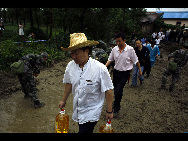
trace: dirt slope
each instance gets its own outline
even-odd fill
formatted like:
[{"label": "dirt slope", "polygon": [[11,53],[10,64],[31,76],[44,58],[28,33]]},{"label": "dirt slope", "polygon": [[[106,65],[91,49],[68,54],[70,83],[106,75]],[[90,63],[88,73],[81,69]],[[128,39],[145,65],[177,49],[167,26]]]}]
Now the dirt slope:
[{"label": "dirt slope", "polygon": [[[163,91],[159,91],[160,83],[163,70],[167,65],[167,56],[168,52],[162,52],[163,58],[159,58],[156,62],[149,79],[145,79],[144,84],[135,88],[130,88],[131,81],[125,86],[121,106],[119,117],[112,119],[112,125],[117,133],[146,133],[181,132],[188,132],[188,83],[188,63],[184,68],[181,73],[179,81],[174,92]],[[0,132],[13,133],[17,132],[28,133],[53,133],[55,125],[55,117],[59,111],[58,104],[62,97],[64,89],[64,85],[62,82],[63,77],[66,66],[70,59],[69,60],[63,61],[53,65],[53,67],[42,70],[40,75],[37,78],[37,85],[39,97],[41,101],[46,103],[46,105],[39,109],[34,109],[30,99],[24,99],[20,84],[19,83],[17,77],[13,77],[9,75],[1,75],[0,98]],[[71,94],[67,101],[65,110],[70,115],[70,133],[78,133],[78,124],[72,120],[72,96]],[[106,107],[105,103],[101,117],[96,126],[93,132],[97,133],[101,125],[106,123],[105,115]]]}]

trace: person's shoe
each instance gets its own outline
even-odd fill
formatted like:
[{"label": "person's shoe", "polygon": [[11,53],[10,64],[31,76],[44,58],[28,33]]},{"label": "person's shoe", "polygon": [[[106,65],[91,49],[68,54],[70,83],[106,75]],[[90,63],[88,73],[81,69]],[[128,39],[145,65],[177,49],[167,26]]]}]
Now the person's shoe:
[{"label": "person's shoe", "polygon": [[24,96],[24,100],[25,99],[29,98],[29,94],[25,94]]},{"label": "person's shoe", "polygon": [[135,86],[131,85],[131,88],[133,88],[137,87],[137,85]]},{"label": "person's shoe", "polygon": [[158,88],[160,92],[162,90],[167,90],[166,86],[165,85],[161,85],[161,86],[162,87]]},{"label": "person's shoe", "polygon": [[169,92],[173,92],[174,91],[174,87],[172,86],[169,87]]},{"label": "person's shoe", "polygon": [[141,81],[140,79],[140,85],[144,84],[143,83],[142,79]]},{"label": "person's shoe", "polygon": [[149,79],[149,75],[147,74],[146,78]]},{"label": "person's shoe", "polygon": [[37,100],[38,101],[34,101],[34,108],[36,109],[44,106],[45,104],[46,103],[41,103],[41,102]]}]

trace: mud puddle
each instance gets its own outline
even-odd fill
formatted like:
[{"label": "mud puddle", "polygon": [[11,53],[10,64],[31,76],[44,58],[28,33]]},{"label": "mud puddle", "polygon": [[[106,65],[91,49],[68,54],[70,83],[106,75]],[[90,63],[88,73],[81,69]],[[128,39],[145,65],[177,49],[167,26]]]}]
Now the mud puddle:
[{"label": "mud puddle", "polygon": [[[63,76],[64,74],[65,64],[66,63],[62,62],[57,64],[56,65],[55,63],[54,68],[48,68],[42,71],[40,75],[36,78],[37,84],[38,93],[40,101],[45,103],[45,106],[41,108],[37,109],[33,109],[33,104],[30,99],[31,98],[24,99],[24,95],[22,91],[20,90],[12,94],[8,94],[1,96],[0,103],[0,124],[1,124],[0,128],[0,132],[13,133],[52,133],[54,132],[55,122],[55,117],[58,113],[61,110],[58,108],[58,104],[62,98],[64,90],[64,85],[62,82]],[[71,118],[72,112],[72,97],[71,94],[67,101],[66,107],[66,111],[70,116]],[[20,85],[19,82],[18,85]]]},{"label": "mud puddle", "polygon": [[[119,116],[112,120],[112,125],[114,128],[116,133],[169,133],[174,132],[179,133],[188,132],[188,115],[187,117],[188,109],[188,72],[187,74],[188,64],[185,66],[180,75],[180,81],[176,84],[176,88],[174,92],[162,91],[157,90],[160,86],[163,69],[167,66],[167,53],[162,52],[164,57],[157,60],[153,68],[149,79],[144,79],[144,83],[141,87],[138,80],[138,87],[134,88],[130,87],[132,80],[124,87],[124,94],[121,103],[121,109],[119,112]],[[54,65],[53,67],[42,70],[40,75],[37,78],[37,84],[39,99],[46,104],[44,107],[37,109],[33,109],[33,103],[28,99],[23,99],[24,95],[21,90],[11,93],[7,93],[0,96],[0,133],[54,133],[55,125],[55,117],[60,110],[58,105],[63,95],[65,85],[62,82],[65,68],[70,59],[65,62],[60,62]],[[70,133],[78,133],[78,124],[72,120],[72,93],[67,100],[65,109],[70,118],[69,128],[70,126]],[[106,109],[106,104],[104,104],[102,113],[100,119],[94,129],[94,133],[98,133],[100,126],[106,123],[105,113]],[[169,85],[170,78],[169,76],[167,88]]]}]

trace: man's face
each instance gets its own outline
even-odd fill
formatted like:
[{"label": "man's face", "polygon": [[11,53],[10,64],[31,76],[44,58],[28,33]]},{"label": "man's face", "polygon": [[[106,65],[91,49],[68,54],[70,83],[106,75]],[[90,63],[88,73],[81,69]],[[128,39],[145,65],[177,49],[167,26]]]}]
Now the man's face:
[{"label": "man's face", "polygon": [[135,44],[136,44],[137,47],[141,47],[142,43],[140,40],[137,40]]},{"label": "man's face", "polygon": [[89,50],[87,48],[84,52],[82,49],[78,49],[71,51],[71,56],[73,60],[74,60],[76,64],[83,64],[86,60],[87,62]]},{"label": "man's face", "polygon": [[120,38],[116,38],[116,44],[119,45],[117,46],[121,48],[124,47],[125,43],[126,40],[122,40],[121,36]]}]

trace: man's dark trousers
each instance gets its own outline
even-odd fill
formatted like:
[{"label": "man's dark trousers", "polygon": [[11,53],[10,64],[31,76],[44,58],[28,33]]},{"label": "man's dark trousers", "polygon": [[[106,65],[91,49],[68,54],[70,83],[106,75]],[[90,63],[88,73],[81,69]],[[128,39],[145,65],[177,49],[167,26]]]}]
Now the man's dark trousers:
[{"label": "man's dark trousers", "polygon": [[113,73],[113,77],[114,93],[115,97],[114,106],[114,113],[119,112],[120,108],[120,104],[123,94],[123,89],[127,81],[129,76],[130,76],[130,70],[126,71],[119,71],[115,69],[114,69]]},{"label": "man's dark trousers", "polygon": [[97,121],[95,122],[87,122],[83,124],[78,124],[79,126],[79,132],[77,133],[93,133],[94,128],[97,123]]}]

